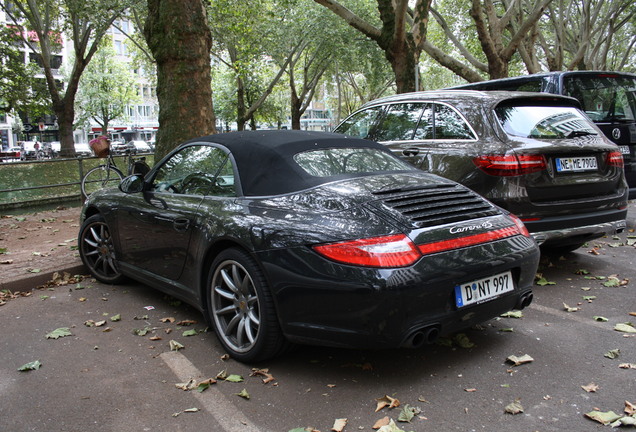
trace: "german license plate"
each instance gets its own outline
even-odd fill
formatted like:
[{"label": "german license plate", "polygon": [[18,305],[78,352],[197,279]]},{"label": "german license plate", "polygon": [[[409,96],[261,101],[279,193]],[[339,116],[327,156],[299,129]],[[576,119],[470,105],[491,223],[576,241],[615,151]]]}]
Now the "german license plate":
[{"label": "german license plate", "polygon": [[514,285],[511,272],[510,271],[470,282],[464,283],[455,287],[456,304],[458,308],[490,300],[504,293],[509,292],[514,290]]},{"label": "german license plate", "polygon": [[620,145],[619,148],[620,152],[625,155],[629,155],[630,153],[630,151],[629,146],[625,145]]},{"label": "german license plate", "polygon": [[560,158],[556,158],[556,166],[557,172],[573,172],[592,171],[596,171],[598,168],[597,161],[596,157],[593,156],[589,157],[578,157]]}]

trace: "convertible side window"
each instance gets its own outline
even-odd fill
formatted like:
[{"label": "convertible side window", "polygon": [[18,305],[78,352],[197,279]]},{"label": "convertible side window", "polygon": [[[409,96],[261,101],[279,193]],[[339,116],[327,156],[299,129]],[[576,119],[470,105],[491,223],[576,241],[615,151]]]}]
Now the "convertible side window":
[{"label": "convertible side window", "polygon": [[226,152],[219,148],[207,145],[192,145],[184,148],[168,159],[158,170],[153,182],[152,189],[157,192],[162,192],[189,195],[203,195],[236,196],[234,185],[234,173],[231,160]]}]

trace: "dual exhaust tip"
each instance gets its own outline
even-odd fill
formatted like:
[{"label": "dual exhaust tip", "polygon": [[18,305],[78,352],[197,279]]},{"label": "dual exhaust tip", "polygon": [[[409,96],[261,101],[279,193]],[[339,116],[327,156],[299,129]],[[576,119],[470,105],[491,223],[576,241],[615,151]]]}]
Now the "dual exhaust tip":
[{"label": "dual exhaust tip", "polygon": [[[415,331],[408,336],[403,343],[401,347],[408,348],[419,348],[425,345],[429,345],[434,343],[439,339],[441,332],[441,327],[438,323],[433,325],[426,326]],[[531,291],[522,295],[519,299],[515,307],[518,311],[530,306],[533,300],[533,295]]]}]

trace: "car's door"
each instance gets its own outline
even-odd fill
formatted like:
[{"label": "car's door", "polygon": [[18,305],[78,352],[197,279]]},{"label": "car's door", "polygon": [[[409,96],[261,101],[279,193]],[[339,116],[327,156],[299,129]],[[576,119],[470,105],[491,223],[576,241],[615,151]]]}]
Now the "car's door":
[{"label": "car's door", "polygon": [[148,180],[150,186],[141,194],[132,194],[127,196],[127,205],[122,206],[117,216],[120,243],[122,247],[122,262],[169,280],[177,280],[180,276],[189,253],[189,245],[193,230],[199,218],[198,211],[204,196],[217,185],[216,178],[228,162],[228,154],[222,149],[214,146],[193,144],[182,149],[174,154],[151,174],[152,178]]}]

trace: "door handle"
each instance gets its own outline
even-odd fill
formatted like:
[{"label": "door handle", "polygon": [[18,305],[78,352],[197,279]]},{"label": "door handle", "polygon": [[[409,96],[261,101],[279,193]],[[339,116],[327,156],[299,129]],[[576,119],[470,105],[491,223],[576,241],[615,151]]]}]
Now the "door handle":
[{"label": "door handle", "polygon": [[403,149],[402,154],[405,156],[415,156],[419,154],[419,149],[415,148],[414,148]]}]

